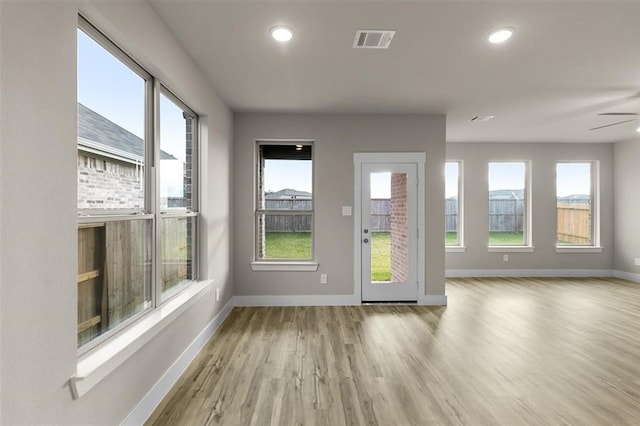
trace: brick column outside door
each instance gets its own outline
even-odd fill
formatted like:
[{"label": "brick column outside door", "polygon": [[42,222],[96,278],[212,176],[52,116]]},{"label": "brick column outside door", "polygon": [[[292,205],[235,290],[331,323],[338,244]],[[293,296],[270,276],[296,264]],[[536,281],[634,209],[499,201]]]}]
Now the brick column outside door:
[{"label": "brick column outside door", "polygon": [[407,282],[408,276],[408,260],[407,235],[408,231],[407,202],[407,177],[406,173],[391,173],[391,205],[390,209],[391,247],[391,282],[396,282],[400,283]]}]

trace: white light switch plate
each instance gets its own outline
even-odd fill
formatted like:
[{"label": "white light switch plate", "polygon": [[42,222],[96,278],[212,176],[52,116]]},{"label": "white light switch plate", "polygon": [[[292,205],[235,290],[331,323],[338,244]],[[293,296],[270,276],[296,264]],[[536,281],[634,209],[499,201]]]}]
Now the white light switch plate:
[{"label": "white light switch plate", "polygon": [[342,206],[342,216],[352,216],[352,207],[350,206]]}]

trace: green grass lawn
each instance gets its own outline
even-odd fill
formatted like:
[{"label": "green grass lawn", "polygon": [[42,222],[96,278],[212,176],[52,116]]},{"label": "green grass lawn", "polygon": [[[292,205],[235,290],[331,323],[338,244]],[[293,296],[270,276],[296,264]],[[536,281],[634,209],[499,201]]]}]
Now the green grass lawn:
[{"label": "green grass lawn", "polygon": [[[523,244],[523,233],[515,232],[490,232],[489,239],[491,245],[519,245]],[[457,239],[457,232],[445,232],[445,245],[456,245],[459,243]]]},{"label": "green grass lawn", "polygon": [[390,281],[391,277],[391,256],[390,249],[391,247],[390,232],[377,232],[371,234],[371,240],[372,244],[371,249],[371,281]]},{"label": "green grass lawn", "polygon": [[521,232],[490,232],[489,239],[489,245],[520,245],[524,243],[524,234]]},{"label": "green grass lawn", "polygon": [[[268,232],[266,236],[265,259],[311,259],[311,233],[299,232],[295,233],[281,232]],[[389,281],[391,273],[390,258],[390,232],[385,232],[371,233],[372,247],[372,281]],[[515,232],[490,232],[490,245],[518,245],[523,243],[523,234]],[[457,244],[457,232],[447,232],[445,236],[447,244]]]},{"label": "green grass lawn", "polygon": [[307,232],[267,232],[265,240],[265,259],[311,259],[311,234]]},{"label": "green grass lawn", "polygon": [[[267,232],[265,242],[265,259],[311,259],[311,242],[310,233]],[[384,232],[372,234],[372,281],[390,281],[390,233]]]}]

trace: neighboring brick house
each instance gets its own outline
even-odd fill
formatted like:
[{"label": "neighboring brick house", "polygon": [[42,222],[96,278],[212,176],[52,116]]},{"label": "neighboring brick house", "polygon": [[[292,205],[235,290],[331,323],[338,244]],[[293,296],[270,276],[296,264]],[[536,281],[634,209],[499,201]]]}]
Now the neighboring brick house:
[{"label": "neighboring brick house", "polygon": [[[78,209],[103,209],[124,208],[138,209],[144,207],[144,140],[83,105],[78,102]],[[178,160],[168,153],[161,151],[161,160]],[[112,190],[117,187],[117,191]]]},{"label": "neighboring brick house", "polygon": [[302,191],[286,188],[288,189],[283,189],[276,192],[269,192],[265,193],[265,200],[312,200],[312,194],[306,191]]}]

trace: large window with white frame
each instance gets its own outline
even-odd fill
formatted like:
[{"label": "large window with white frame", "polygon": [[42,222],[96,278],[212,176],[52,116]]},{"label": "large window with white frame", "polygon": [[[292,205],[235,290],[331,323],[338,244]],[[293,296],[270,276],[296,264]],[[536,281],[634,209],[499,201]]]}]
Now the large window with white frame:
[{"label": "large window with white frame", "polygon": [[160,150],[155,154],[159,155],[160,220],[161,260],[161,301],[164,301],[194,279],[197,228],[197,196],[198,192],[196,143],[197,115],[162,85],[159,96],[159,132]]},{"label": "large window with white frame", "polygon": [[197,244],[197,115],[100,32],[80,17],[77,34],[78,94],[77,186],[78,200],[78,259],[77,300],[78,320],[77,331],[79,352],[85,352],[156,307],[197,278],[196,252]]},{"label": "large window with white frame", "polygon": [[557,219],[556,238],[557,247],[587,247],[599,245],[598,236],[597,207],[597,191],[598,185],[597,162],[591,161],[568,161],[556,163],[556,215]]},{"label": "large window with white frame", "polygon": [[312,261],[314,257],[313,252],[313,221],[314,217],[313,194],[313,143],[306,141],[277,142],[259,141],[256,146],[257,152],[257,182],[255,218],[256,223],[255,248],[255,261]]},{"label": "large window with white frame", "polygon": [[489,246],[530,246],[530,227],[529,172],[529,163],[525,161],[500,161],[489,163],[488,178],[488,216]]},{"label": "large window with white frame", "polygon": [[462,180],[462,161],[447,161],[445,165],[445,245],[449,247],[459,247],[463,245],[463,238],[461,214],[462,210],[462,200],[461,196]]}]

